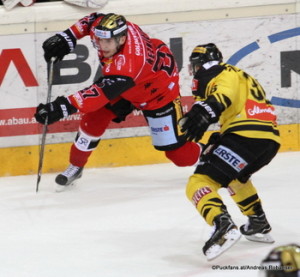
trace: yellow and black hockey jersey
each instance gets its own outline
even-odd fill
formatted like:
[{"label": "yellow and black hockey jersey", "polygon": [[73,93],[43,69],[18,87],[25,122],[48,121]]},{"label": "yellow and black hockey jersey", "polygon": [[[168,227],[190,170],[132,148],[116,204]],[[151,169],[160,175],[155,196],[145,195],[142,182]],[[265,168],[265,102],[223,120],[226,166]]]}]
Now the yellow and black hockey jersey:
[{"label": "yellow and black hockey jersey", "polygon": [[201,70],[196,73],[193,80],[192,90],[196,101],[204,101],[209,97],[213,96],[224,108],[220,116],[219,121],[221,128],[221,133],[235,133],[244,137],[255,138],[270,139],[280,143],[280,136],[276,120],[275,109],[273,105],[266,99],[266,95],[264,90],[257,80],[242,70],[234,66],[225,63],[221,63],[206,70]]}]

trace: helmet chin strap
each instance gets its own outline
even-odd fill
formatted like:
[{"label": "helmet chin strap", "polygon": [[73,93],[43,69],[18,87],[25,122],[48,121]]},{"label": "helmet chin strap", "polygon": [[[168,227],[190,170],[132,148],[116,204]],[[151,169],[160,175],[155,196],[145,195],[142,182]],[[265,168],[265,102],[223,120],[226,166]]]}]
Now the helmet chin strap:
[{"label": "helmet chin strap", "polygon": [[192,74],[195,75],[198,71],[199,69],[200,71],[201,67],[199,63],[198,65],[196,64],[192,66]]}]

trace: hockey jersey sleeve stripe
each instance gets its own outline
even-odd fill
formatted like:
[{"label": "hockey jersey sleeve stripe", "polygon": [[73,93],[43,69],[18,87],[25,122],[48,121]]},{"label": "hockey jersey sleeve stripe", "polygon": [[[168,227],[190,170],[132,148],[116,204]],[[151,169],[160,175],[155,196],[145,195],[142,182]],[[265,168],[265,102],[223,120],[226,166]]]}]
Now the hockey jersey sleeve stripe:
[{"label": "hockey jersey sleeve stripe", "polygon": [[107,98],[107,99],[112,100],[116,98],[121,95],[121,94],[136,85],[135,84],[135,83],[131,77],[119,75],[108,75],[110,76],[101,77],[95,84],[98,88],[99,90],[100,88]]},{"label": "hockey jersey sleeve stripe", "polygon": [[228,133],[232,133],[240,131],[260,131],[272,133],[277,136],[279,136],[279,130],[275,129],[271,126],[261,125],[252,125],[248,124],[250,125],[243,125],[231,127],[225,130],[224,134]]},{"label": "hockey jersey sleeve stripe", "polygon": [[218,93],[216,94],[211,94],[216,98],[218,102],[222,104],[225,108],[227,108],[231,105],[231,101],[230,98],[223,94]]}]

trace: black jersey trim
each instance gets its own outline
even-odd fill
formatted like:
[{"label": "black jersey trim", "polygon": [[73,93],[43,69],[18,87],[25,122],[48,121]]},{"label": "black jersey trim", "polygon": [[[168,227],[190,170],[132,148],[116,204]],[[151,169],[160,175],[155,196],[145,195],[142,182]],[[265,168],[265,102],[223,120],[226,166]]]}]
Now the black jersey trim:
[{"label": "black jersey trim", "polygon": [[280,134],[279,131],[270,126],[260,125],[239,125],[241,126],[236,126],[228,128],[224,133],[224,134],[229,133],[231,133],[239,131],[260,131],[272,133],[277,136],[281,135]]}]

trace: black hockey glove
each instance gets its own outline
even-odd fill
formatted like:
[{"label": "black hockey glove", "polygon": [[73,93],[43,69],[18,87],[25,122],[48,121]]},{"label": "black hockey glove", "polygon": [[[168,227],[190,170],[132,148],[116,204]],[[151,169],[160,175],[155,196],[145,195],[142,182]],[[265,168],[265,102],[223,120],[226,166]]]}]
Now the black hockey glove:
[{"label": "black hockey glove", "polygon": [[188,141],[199,141],[202,137],[208,128],[210,124],[215,123],[218,121],[220,115],[222,110],[220,104],[214,101],[216,103],[210,103],[213,102],[208,100],[206,101],[199,101],[195,103],[189,112],[184,115],[184,117],[179,120],[179,124],[183,133],[185,133],[185,136]]},{"label": "black hockey glove", "polygon": [[35,117],[36,121],[42,124],[46,124],[46,120],[48,117],[48,124],[51,124],[67,116],[77,112],[77,110],[74,106],[69,103],[68,99],[62,96],[58,97],[53,101],[48,104],[39,104],[39,105],[36,110]]},{"label": "black hockey glove", "polygon": [[44,50],[44,57],[47,63],[48,62],[49,62],[53,56],[55,58],[55,62],[62,60],[64,56],[68,54],[73,51],[76,45],[76,39],[69,30],[65,30],[67,31],[61,32],[49,38],[45,41],[44,42],[42,46]]},{"label": "black hockey glove", "polygon": [[119,122],[125,121],[126,118],[135,108],[129,101],[124,99],[120,99],[119,101],[114,104],[107,104],[105,107],[113,112],[116,116],[112,121],[116,123],[121,123]]}]

